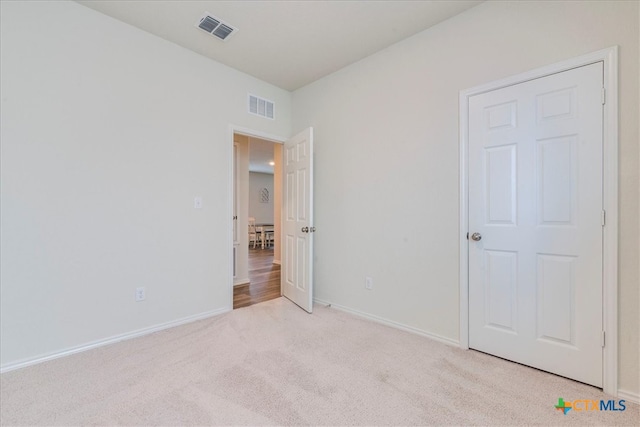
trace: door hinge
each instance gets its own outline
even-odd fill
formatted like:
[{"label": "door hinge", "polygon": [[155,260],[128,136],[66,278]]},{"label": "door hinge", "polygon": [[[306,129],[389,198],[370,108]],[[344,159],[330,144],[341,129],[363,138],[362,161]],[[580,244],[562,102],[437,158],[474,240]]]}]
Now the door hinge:
[{"label": "door hinge", "polygon": [[606,212],[607,211],[603,210],[601,212],[601,225],[604,226],[605,226],[606,222]]},{"label": "door hinge", "polygon": [[605,331],[602,331],[601,340],[601,346],[604,347],[605,347]]},{"label": "door hinge", "polygon": [[602,105],[605,105],[606,101],[606,90],[604,86],[602,89],[601,95]]}]

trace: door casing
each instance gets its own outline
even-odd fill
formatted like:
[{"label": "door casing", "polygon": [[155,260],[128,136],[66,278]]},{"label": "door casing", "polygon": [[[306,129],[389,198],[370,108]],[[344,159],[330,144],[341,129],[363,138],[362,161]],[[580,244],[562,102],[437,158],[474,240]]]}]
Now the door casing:
[{"label": "door casing", "polygon": [[614,396],[618,395],[618,326],[618,311],[617,307],[618,285],[618,146],[618,46],[605,49],[465,90],[460,92],[459,107],[460,127],[459,131],[460,155],[459,163],[460,201],[460,256],[459,263],[460,327],[459,336],[460,348],[469,349],[469,267],[468,258],[469,250],[468,231],[468,176],[469,110],[469,98],[476,95],[598,62],[604,62],[603,121],[603,199],[606,221],[603,231],[603,325],[606,339],[603,351],[603,392]]}]

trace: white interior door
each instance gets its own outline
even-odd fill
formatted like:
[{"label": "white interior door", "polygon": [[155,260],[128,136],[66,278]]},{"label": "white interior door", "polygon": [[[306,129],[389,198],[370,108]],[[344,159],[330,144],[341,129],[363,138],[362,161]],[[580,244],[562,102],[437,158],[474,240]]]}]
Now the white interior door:
[{"label": "white interior door", "polygon": [[603,107],[602,103],[603,63],[601,62],[470,97],[469,109],[469,347],[597,386],[602,386],[602,274],[603,176],[602,163]]},{"label": "white interior door", "polygon": [[312,313],[313,284],[312,277],[313,243],[313,233],[315,229],[313,225],[313,129],[309,128],[285,142],[284,147],[283,242],[281,285],[283,295],[308,312]]}]

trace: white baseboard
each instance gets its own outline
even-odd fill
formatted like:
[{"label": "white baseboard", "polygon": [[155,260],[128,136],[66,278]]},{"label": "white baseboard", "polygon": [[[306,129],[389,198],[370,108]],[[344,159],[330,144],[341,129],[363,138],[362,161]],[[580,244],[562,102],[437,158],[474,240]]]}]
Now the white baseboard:
[{"label": "white baseboard", "polygon": [[243,279],[239,279],[235,280],[233,286],[238,286],[246,284],[249,284],[250,282],[249,278],[245,278]]},{"label": "white baseboard", "polygon": [[445,344],[459,347],[459,341],[448,338],[400,323],[383,318],[378,316],[363,312],[347,307],[332,303],[318,299],[314,299],[314,302],[323,305],[358,316],[393,328],[405,331],[428,338],[432,339]]},{"label": "white baseboard", "polygon": [[634,393],[630,391],[619,389],[618,392],[618,399],[624,400],[630,402],[637,404],[640,404],[640,394],[638,393]]},{"label": "white baseboard", "polygon": [[78,346],[68,348],[60,351],[52,352],[47,354],[25,359],[0,366],[0,374],[29,366],[52,360],[104,346],[139,337],[185,324],[215,316],[231,311],[232,309],[228,307],[219,309],[210,311],[186,317],[172,321],[137,330],[103,339],[94,341]]}]

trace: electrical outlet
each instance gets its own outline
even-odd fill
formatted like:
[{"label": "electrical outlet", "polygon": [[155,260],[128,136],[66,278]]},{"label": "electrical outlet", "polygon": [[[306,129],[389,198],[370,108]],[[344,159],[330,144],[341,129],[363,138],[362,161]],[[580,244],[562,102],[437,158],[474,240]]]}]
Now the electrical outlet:
[{"label": "electrical outlet", "polygon": [[137,287],[135,291],[135,299],[137,302],[144,301],[146,298],[146,292],[145,287]]},{"label": "electrical outlet", "polygon": [[365,277],[365,289],[370,290],[374,289],[373,288],[373,279],[370,277]]},{"label": "electrical outlet", "polygon": [[197,197],[194,197],[194,208],[197,209],[202,209],[203,205],[203,198],[199,196],[195,196]]}]

